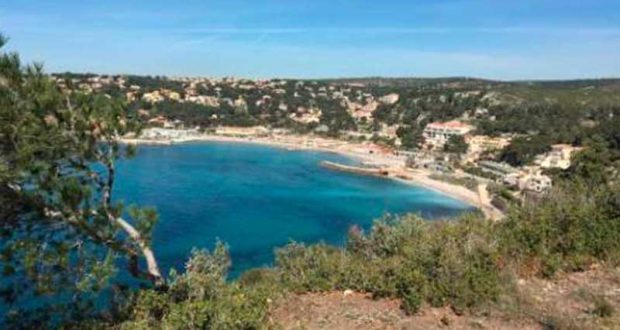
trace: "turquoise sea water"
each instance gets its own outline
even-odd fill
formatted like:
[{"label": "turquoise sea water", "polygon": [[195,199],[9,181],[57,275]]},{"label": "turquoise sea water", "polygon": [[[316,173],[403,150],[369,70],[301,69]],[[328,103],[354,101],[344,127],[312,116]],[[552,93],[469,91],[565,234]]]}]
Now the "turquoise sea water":
[{"label": "turquoise sea water", "polygon": [[218,237],[229,245],[233,264],[232,275],[253,267],[268,265],[272,262],[274,249],[292,240],[310,243],[322,241],[332,244],[342,244],[351,225],[356,224],[369,229],[373,220],[387,213],[401,214],[409,212],[418,213],[429,219],[452,216],[472,208],[466,204],[429,190],[410,186],[390,180],[337,172],[320,167],[320,161],[327,160],[349,163],[354,161],[342,156],[323,152],[295,151],[256,145],[227,143],[189,143],[169,146],[140,146],[135,158],[122,161],[118,166],[118,177],[114,195],[117,200],[156,207],[160,216],[153,238],[155,251],[165,272],[174,267],[181,270],[193,246],[211,248]]}]

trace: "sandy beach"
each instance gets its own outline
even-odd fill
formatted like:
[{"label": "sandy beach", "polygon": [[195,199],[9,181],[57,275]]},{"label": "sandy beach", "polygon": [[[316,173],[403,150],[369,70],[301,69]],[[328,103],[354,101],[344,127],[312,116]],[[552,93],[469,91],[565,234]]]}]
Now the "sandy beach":
[{"label": "sandy beach", "polygon": [[130,138],[121,138],[120,141],[129,144],[136,144],[167,145],[190,142],[216,142],[247,143],[260,144],[268,146],[283,148],[290,150],[312,150],[337,153],[343,155],[356,159],[365,165],[382,167],[389,166],[399,167],[404,165],[405,158],[381,153],[375,145],[371,144],[362,144],[318,137],[310,137],[294,135],[262,137],[237,137],[207,134],[184,138],[159,140],[152,139]]},{"label": "sandy beach", "polygon": [[120,142],[128,144],[136,144],[167,145],[190,142],[218,142],[258,144],[292,150],[311,150],[336,153],[358,160],[363,165],[385,169],[391,174],[385,177],[407,184],[433,190],[468,204],[481,210],[487,218],[495,220],[499,219],[504,215],[491,204],[485,189],[475,192],[459,185],[433,179],[429,176],[433,173],[427,170],[405,168],[405,158],[391,154],[370,143],[356,143],[312,136],[282,135],[263,137],[239,137],[208,134],[201,134],[194,136],[171,139],[120,138]]}]

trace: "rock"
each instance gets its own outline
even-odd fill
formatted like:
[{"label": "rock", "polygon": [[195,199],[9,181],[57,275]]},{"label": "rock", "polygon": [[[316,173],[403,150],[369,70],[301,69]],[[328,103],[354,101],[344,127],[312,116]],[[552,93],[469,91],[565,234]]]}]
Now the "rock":
[{"label": "rock", "polygon": [[395,104],[399,99],[399,94],[393,93],[382,96],[382,97],[379,98],[379,102],[390,105]]},{"label": "rock", "polygon": [[58,124],[58,120],[54,115],[50,114],[49,114],[44,117],[44,122],[45,120],[46,125],[51,126],[57,126]]},{"label": "rock", "polygon": [[328,126],[323,124],[324,125],[319,125],[316,129],[315,127],[315,132],[324,133],[328,132],[329,131],[329,127]]},{"label": "rock", "polygon": [[452,323],[450,318],[446,315],[442,316],[440,320],[442,324],[446,326],[450,326],[451,324]]},{"label": "rock", "polygon": [[351,295],[355,292],[352,290],[348,289],[344,291],[343,295],[346,297]]}]

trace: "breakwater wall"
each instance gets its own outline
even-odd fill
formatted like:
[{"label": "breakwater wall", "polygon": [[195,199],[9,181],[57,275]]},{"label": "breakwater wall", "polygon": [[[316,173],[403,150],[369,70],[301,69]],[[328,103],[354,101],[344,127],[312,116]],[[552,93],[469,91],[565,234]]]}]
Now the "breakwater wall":
[{"label": "breakwater wall", "polygon": [[379,176],[386,177],[390,175],[389,171],[384,169],[376,168],[362,167],[346,165],[333,162],[329,161],[322,161],[320,166],[330,169],[339,171],[372,176]]}]

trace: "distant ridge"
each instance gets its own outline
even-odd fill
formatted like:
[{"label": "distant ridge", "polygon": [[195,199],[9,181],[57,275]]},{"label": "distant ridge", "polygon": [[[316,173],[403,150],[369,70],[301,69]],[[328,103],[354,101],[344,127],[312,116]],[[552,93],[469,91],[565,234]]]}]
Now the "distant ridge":
[{"label": "distant ridge", "polygon": [[[414,87],[431,84],[463,83],[474,84],[499,85],[531,85],[543,87],[558,87],[575,88],[593,86],[599,87],[620,84],[620,78],[590,78],[580,79],[558,80],[496,80],[472,77],[462,77],[457,76],[453,77],[443,77],[419,78],[413,77],[409,78],[405,77],[374,77],[314,79],[314,81],[318,81],[335,83],[360,84],[377,87]],[[306,81],[313,81],[313,79],[302,79]]]},{"label": "distant ridge", "polygon": [[[463,76],[431,77],[392,77],[371,76],[367,77],[315,78],[317,79],[305,78],[280,78],[276,77],[268,79],[258,79],[243,77],[219,77],[220,78],[234,78],[242,80],[274,80],[297,81],[314,81],[327,83],[360,84],[376,87],[414,87],[431,84],[462,83],[497,85],[527,85],[545,87],[563,87],[574,88],[594,86],[599,87],[620,84],[620,78],[609,77],[603,78],[561,79],[538,79],[516,80],[502,80]],[[60,76],[80,78],[85,78],[99,76],[121,76],[148,77],[162,79],[173,79],[173,76],[155,75],[123,74],[112,74],[85,72],[85,73],[65,71],[67,72],[55,72],[50,74],[54,76]],[[196,75],[188,78],[216,78],[217,77],[197,76]]]}]

